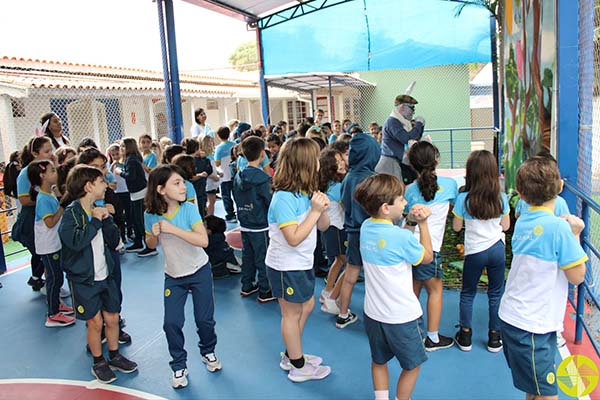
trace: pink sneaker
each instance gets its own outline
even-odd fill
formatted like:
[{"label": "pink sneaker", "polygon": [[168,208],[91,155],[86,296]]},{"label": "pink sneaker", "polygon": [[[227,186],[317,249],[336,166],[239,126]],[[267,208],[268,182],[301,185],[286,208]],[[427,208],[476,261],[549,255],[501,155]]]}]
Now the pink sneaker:
[{"label": "pink sneaker", "polygon": [[63,327],[71,325],[75,323],[75,318],[71,317],[59,312],[59,313],[56,314],[51,316],[47,316],[45,324],[46,327]]},{"label": "pink sneaker", "polygon": [[67,315],[73,315],[74,313],[74,309],[71,307],[63,303],[60,303],[59,306],[59,313],[61,313]]}]

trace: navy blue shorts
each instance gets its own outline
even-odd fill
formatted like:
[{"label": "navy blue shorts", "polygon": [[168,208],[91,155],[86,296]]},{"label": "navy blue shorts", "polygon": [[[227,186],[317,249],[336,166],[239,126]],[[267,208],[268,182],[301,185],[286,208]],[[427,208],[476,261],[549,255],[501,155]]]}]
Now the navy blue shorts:
[{"label": "navy blue shorts", "polygon": [[93,285],[88,285],[80,283],[70,282],[74,310],[76,318],[85,321],[92,319],[100,311],[104,311],[112,313],[119,313],[121,309],[119,293],[116,283],[112,278],[108,278],[102,281],[95,281]]},{"label": "navy blue shorts", "polygon": [[443,278],[442,262],[442,258],[441,254],[437,252],[433,252],[433,261],[428,264],[422,264],[413,267],[413,280],[424,281],[428,280],[432,278]]},{"label": "navy blue shorts", "polygon": [[358,232],[352,233],[347,231],[347,239],[346,258],[347,264],[348,264],[360,267],[363,265],[362,258],[360,251],[360,233]]},{"label": "navy blue shorts", "polygon": [[364,323],[369,342],[373,362],[381,365],[385,364],[395,356],[404,370],[411,370],[419,366],[428,359],[423,342],[424,338],[423,333],[419,327],[418,320],[400,324],[388,324],[377,321],[370,318],[364,313]]},{"label": "navy blue shorts", "polygon": [[279,271],[267,266],[267,276],[270,283],[273,296],[277,298],[282,298],[287,301],[295,303],[303,303],[310,300],[314,296],[315,280],[314,270],[312,268],[308,270]]},{"label": "navy blue shorts", "polygon": [[557,396],[556,371],[555,360],[557,348],[556,332],[541,334],[534,334],[511,325],[501,320],[501,328],[504,354],[512,374],[513,383],[516,388],[530,394],[541,396]]},{"label": "navy blue shorts", "polygon": [[346,253],[347,236],[345,230],[341,230],[334,226],[330,226],[323,234],[323,239],[325,246],[327,258],[332,261],[339,255],[345,255]]}]

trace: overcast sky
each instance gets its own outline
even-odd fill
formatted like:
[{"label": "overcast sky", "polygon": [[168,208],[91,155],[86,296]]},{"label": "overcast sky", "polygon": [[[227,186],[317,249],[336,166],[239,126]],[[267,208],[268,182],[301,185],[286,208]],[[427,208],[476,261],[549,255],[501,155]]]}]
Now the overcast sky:
[{"label": "overcast sky", "polygon": [[[0,18],[0,56],[10,56],[75,62],[82,63],[137,67],[158,70],[162,68],[158,22],[157,5],[150,0],[2,0],[2,12]],[[212,12],[179,0],[174,0],[177,47],[180,71],[184,71],[227,66],[229,56],[238,45],[246,41],[255,39],[255,33],[247,31],[244,22]]]}]

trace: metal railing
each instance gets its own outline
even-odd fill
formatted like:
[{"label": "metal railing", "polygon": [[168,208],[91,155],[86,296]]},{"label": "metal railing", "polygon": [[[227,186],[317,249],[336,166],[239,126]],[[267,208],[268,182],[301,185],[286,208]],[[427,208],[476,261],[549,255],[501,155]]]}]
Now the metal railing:
[{"label": "metal railing", "polygon": [[[471,145],[474,141],[477,142],[490,143],[491,145],[484,147],[491,148],[496,155],[499,162],[499,170],[501,170],[500,166],[501,156],[500,129],[491,126],[489,127],[471,127],[449,128],[425,129],[423,134],[434,134],[432,137],[434,143],[439,150],[442,161],[445,159],[444,155],[449,155],[450,161],[449,165],[451,169],[456,168],[464,168],[468,157],[472,150]],[[468,131],[493,131],[492,137],[472,139],[472,136],[459,138],[454,137],[456,132],[465,132]],[[439,133],[448,132],[448,139],[440,139]],[[458,155],[464,155],[461,157]]]},{"label": "metal railing", "polygon": [[596,308],[600,311],[600,300],[591,280],[592,269],[591,257],[594,256],[600,260],[600,252],[590,240],[590,210],[595,212],[600,216],[600,205],[572,184],[565,179],[565,188],[578,197],[581,201],[581,217],[585,224],[585,228],[580,235],[580,242],[589,259],[586,263],[586,276],[584,282],[577,287],[577,296],[574,300],[572,290],[569,295],[569,301],[576,310],[576,321],[575,344],[580,344],[582,340],[583,330],[585,330],[597,354],[600,356],[600,347],[595,338],[591,327],[587,326],[585,322],[585,301],[586,297],[591,299]]},{"label": "metal railing", "polygon": [[[17,254],[27,251],[27,249],[25,248],[5,254],[4,249],[4,242],[1,240],[3,236],[7,235],[11,235],[12,230],[9,230],[0,232],[0,274],[7,272],[6,258],[11,256]],[[3,204],[0,207],[0,214],[5,214],[12,211],[16,211],[18,207],[13,207],[5,209]],[[0,192],[4,191],[4,187],[0,187]]]}]

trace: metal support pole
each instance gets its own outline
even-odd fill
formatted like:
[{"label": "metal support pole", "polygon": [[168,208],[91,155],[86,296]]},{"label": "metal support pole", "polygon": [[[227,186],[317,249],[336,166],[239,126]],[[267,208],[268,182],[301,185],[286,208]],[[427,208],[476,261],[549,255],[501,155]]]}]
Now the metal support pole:
[{"label": "metal support pole", "polygon": [[[171,140],[174,141],[172,103],[169,70],[169,62],[164,22],[163,5],[163,0],[156,0],[157,4],[159,25],[163,71],[164,87],[165,99],[166,117],[168,125],[168,133]],[[154,116],[153,112],[149,115]]]},{"label": "metal support pole", "polygon": [[332,89],[331,76],[329,76],[328,79],[328,91],[329,99],[328,97],[329,103],[329,122],[332,123],[335,119],[334,100],[333,101]]},{"label": "metal support pole", "polygon": [[[499,95],[498,72],[497,42],[496,29],[496,18],[492,15],[490,15],[490,28],[491,50],[491,58],[493,70],[493,114],[494,128],[500,128],[500,112]],[[502,137],[494,135],[495,142],[494,145],[496,159],[499,160],[498,142]]]},{"label": "metal support pole", "polygon": [[451,165],[451,169],[455,168],[454,167],[454,151],[453,134],[453,130],[451,129],[449,130],[450,134],[450,149]]},{"label": "metal support pole", "polygon": [[183,120],[182,115],[178,65],[176,43],[175,27],[173,5],[173,0],[164,0],[165,4],[165,13],[167,29],[167,35],[169,59],[169,64],[172,102],[173,114],[173,143],[180,143],[183,135]]},{"label": "metal support pole", "polygon": [[262,112],[263,124],[266,126],[270,124],[268,89],[267,84],[265,80],[264,59],[264,55],[262,43],[262,33],[261,29],[257,25],[256,30],[257,49],[258,55],[259,81],[261,92],[261,108]]},{"label": "metal support pole", "polygon": [[[585,302],[585,288],[583,284],[579,284],[577,288],[577,300],[575,340],[575,344],[581,344],[582,340],[583,326],[584,322]],[[582,201],[581,204],[582,219],[585,221],[589,221],[589,217],[590,213],[588,204],[584,201]],[[589,238],[589,226],[586,224],[583,231],[581,232],[580,239]],[[581,239],[581,244],[584,249],[588,254],[587,247]]]},{"label": "metal support pole", "polygon": [[317,106],[316,103],[316,95],[315,90],[312,90],[311,93],[311,107],[312,111],[311,116],[314,118],[316,115]]}]

